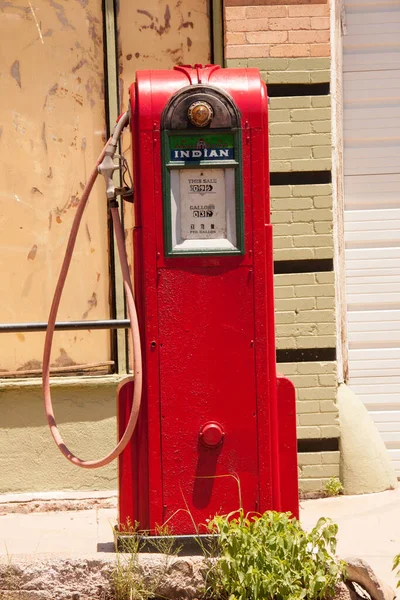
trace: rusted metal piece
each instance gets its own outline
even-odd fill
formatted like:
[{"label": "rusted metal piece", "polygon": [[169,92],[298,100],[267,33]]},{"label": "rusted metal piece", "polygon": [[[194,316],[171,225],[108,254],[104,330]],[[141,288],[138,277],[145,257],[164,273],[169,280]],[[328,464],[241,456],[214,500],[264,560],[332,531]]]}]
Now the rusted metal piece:
[{"label": "rusted metal piece", "polygon": [[[80,364],[76,364],[66,367],[53,367],[49,370],[52,375],[68,373],[75,373],[84,371],[88,373],[100,370],[100,369],[105,372],[109,372],[109,367],[115,364],[114,361],[102,361],[104,362]],[[42,368],[37,369],[22,370],[2,372],[0,374],[1,378],[22,377],[40,375],[42,374]]]},{"label": "rusted metal piece", "polygon": [[191,122],[189,114],[191,106],[197,103],[208,104],[213,112],[213,117],[204,129],[238,128],[240,121],[240,115],[238,110],[234,107],[231,96],[223,90],[214,89],[209,86],[197,85],[186,87],[169,102],[165,111],[162,122],[163,129],[184,130],[189,130],[197,127]]}]

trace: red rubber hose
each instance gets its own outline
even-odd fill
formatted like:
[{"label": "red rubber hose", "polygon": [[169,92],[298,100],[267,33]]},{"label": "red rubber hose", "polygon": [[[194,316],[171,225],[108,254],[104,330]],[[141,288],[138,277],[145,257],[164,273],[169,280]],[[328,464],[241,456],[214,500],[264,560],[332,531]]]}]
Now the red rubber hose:
[{"label": "red rubber hose", "polygon": [[128,264],[122,228],[118,208],[111,209],[113,223],[121,266],[124,289],[131,327],[130,332],[134,356],[134,380],[132,409],[127,427],[117,446],[106,456],[98,460],[85,461],[76,456],[67,448],[57,427],[53,409],[50,391],[50,358],[56,318],[62,293],[72,257],[77,235],[84,210],[98,174],[98,167],[112,138],[110,138],[99,157],[95,166],[83,191],[74,219],[68,241],[66,250],[51,306],[45,340],[43,360],[43,391],[46,416],[52,436],[63,455],[72,463],[80,467],[89,469],[101,467],[111,462],[122,452],[128,443],[135,429],[139,413],[142,393],[142,361],[139,328]]}]

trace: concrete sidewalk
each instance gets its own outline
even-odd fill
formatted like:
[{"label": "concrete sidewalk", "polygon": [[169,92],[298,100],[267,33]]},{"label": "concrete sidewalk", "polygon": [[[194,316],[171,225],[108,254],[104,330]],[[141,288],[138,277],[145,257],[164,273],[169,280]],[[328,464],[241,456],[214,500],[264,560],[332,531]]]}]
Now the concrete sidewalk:
[{"label": "concrete sidewalk", "polygon": [[[27,514],[0,514],[0,562],[32,561],[44,558],[77,558],[80,556],[112,559],[113,545],[112,529],[117,520],[117,508],[103,508],[95,507],[88,510],[80,510],[56,512],[35,512]],[[396,582],[391,568],[394,555],[400,552],[400,489],[376,494],[301,501],[301,520],[304,527],[310,529],[321,516],[331,517],[339,526],[338,545],[337,553],[342,558],[353,556],[365,559],[372,567],[378,576],[394,588]]]},{"label": "concrete sidewalk", "polygon": [[396,583],[395,575],[392,571],[393,557],[400,552],[400,487],[395,490],[374,494],[355,496],[345,496],[303,501],[301,503],[301,522],[306,529],[310,529],[321,516],[330,517],[339,526],[337,554],[342,558],[353,556],[364,559],[371,565],[377,576],[395,589]]}]

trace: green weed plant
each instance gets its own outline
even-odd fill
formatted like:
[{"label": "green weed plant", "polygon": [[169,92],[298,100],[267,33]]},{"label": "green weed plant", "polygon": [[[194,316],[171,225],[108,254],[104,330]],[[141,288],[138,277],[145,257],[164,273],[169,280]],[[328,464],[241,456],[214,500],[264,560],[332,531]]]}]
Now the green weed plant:
[{"label": "green weed plant", "polygon": [[337,496],[343,493],[344,489],[342,484],[338,478],[336,477],[331,477],[331,478],[327,480],[324,486],[324,492],[326,496],[333,497]]},{"label": "green weed plant", "polygon": [[158,539],[153,538],[148,540],[149,544],[162,558],[159,568],[155,570],[153,574],[145,574],[140,564],[139,557],[140,544],[145,532],[140,531],[138,522],[131,523],[128,518],[127,524],[119,526],[119,545],[120,549],[117,553],[115,566],[112,572],[111,577],[113,596],[114,600],[147,600],[159,597],[158,590],[165,582],[167,578],[172,559],[179,554],[181,548],[172,535],[168,525],[157,526],[155,533]]},{"label": "green weed plant", "polygon": [[394,557],[392,571],[393,569],[393,571],[397,569],[396,573],[395,573],[397,580],[396,588],[400,588],[400,553]]},{"label": "green weed plant", "polygon": [[309,533],[303,530],[299,522],[288,513],[280,513],[269,511],[261,515],[247,515],[241,510],[236,513],[225,516],[216,516],[209,524],[210,532],[219,534],[219,556],[213,560],[207,575],[207,596],[224,600],[319,600],[333,596],[336,585],[344,576],[344,563],[335,558],[337,525],[325,518],[321,518]]}]

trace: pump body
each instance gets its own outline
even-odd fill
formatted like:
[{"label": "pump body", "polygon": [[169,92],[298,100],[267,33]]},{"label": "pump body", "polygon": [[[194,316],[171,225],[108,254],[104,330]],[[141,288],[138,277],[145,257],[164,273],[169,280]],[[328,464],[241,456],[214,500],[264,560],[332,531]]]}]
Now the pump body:
[{"label": "pump body", "polygon": [[[142,338],[144,377],[142,406],[136,431],[119,459],[120,523],[139,521],[140,528],[151,530],[169,519],[175,534],[189,534],[216,513],[227,513],[242,506],[247,511],[283,510],[298,515],[297,460],[294,388],[289,381],[276,375],[274,318],[272,228],[270,221],[268,152],[268,102],[266,88],[256,69],[226,69],[196,66],[163,71],[140,71],[130,90],[132,139],[135,188],[134,262],[136,302]],[[123,432],[130,409],[131,383],[122,387],[119,394],[119,430]]]}]

